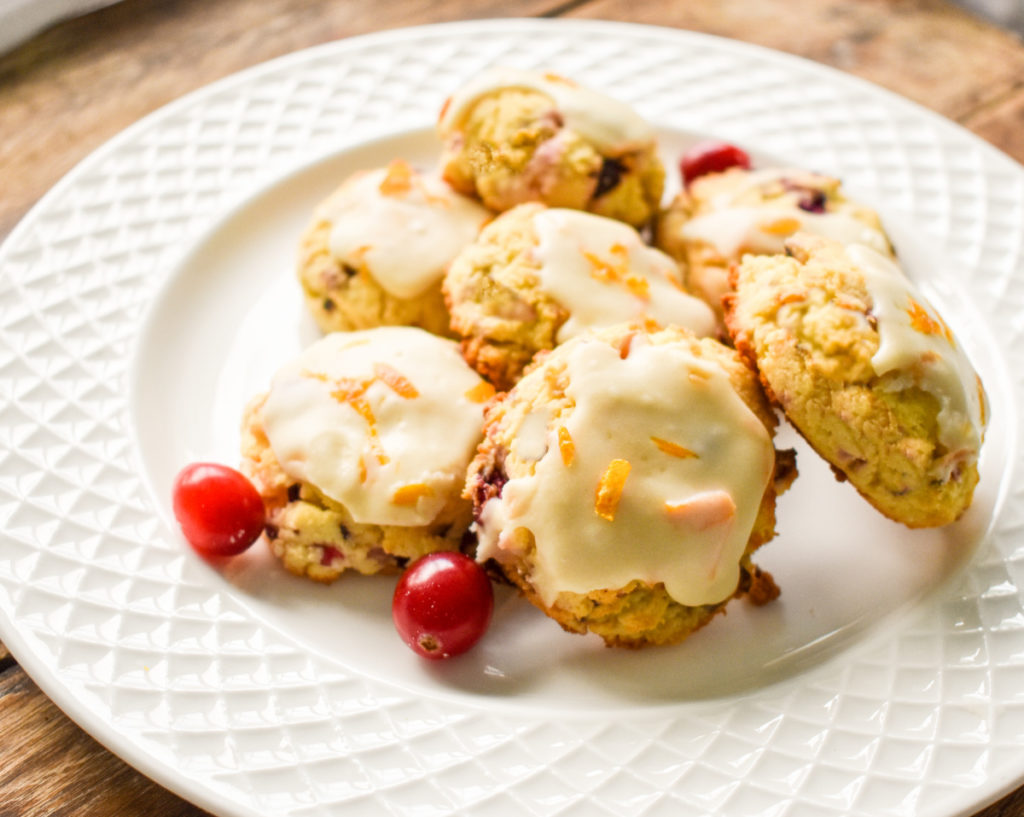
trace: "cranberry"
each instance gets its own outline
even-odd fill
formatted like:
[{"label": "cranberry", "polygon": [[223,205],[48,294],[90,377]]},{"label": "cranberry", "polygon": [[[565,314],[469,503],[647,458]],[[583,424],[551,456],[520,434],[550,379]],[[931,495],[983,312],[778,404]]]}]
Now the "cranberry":
[{"label": "cranberry", "polygon": [[237,470],[215,463],[201,462],[188,465],[178,474],[173,487],[173,507],[175,516],[187,541],[201,554],[208,557],[232,556],[244,551],[261,535],[265,522],[265,512],[261,497],[250,481]]},{"label": "cranberry", "polygon": [[447,658],[465,652],[479,640],[487,629],[493,610],[493,592],[490,582],[482,568],[470,558],[458,552],[436,552],[420,558],[400,578],[393,597],[392,614],[398,634],[417,654],[430,659]]},{"label": "cranberry", "polygon": [[711,173],[720,172],[732,167],[751,168],[751,162],[748,153],[735,146],[721,141],[705,140],[692,145],[681,157],[679,165],[684,184],[688,186],[698,177]]}]

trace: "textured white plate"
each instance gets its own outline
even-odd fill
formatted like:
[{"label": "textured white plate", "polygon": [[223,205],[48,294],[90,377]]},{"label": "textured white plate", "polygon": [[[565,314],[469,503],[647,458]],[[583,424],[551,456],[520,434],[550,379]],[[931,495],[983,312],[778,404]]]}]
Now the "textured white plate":
[{"label": "textured white plate", "polygon": [[[159,781],[219,815],[491,814],[496,815],[953,815],[971,813],[1024,778],[1024,508],[1018,440],[1024,376],[1010,358],[1024,340],[1024,170],[957,127],[883,91],[808,63],[754,48],[680,32],[604,23],[493,21],[397,31],[330,44],[255,68],[187,97],[140,122],[81,164],[24,219],[0,253],[0,636],[47,693],[100,740]],[[755,611],[740,604],[680,647],[630,654],[567,635],[512,595],[501,595],[493,629],[473,653],[439,666],[420,662],[392,635],[388,605],[393,580],[352,578],[323,589],[287,577],[258,549],[219,572],[192,555],[170,524],[168,487],[179,466],[198,457],[235,461],[240,408],[276,367],[315,335],[291,277],[295,241],[313,204],[351,168],[402,156],[428,164],[437,153],[429,128],[447,92],[492,63],[552,69],[629,101],[660,128],[667,160],[698,134],[715,134],[777,159],[838,174],[857,195],[880,208],[908,267],[957,332],[985,380],[994,406],[976,503],[965,519],[944,531],[909,532],[880,518],[805,451],[797,484],[780,502],[780,535],[762,554],[784,591],[779,603]]]}]

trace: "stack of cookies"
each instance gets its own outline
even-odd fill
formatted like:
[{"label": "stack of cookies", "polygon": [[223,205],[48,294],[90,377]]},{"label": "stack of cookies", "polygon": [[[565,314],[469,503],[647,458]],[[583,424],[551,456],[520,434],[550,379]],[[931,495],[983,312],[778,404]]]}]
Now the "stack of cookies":
[{"label": "stack of cookies", "polygon": [[900,270],[877,213],[846,198],[837,179],[801,170],[732,168],[700,177],[664,206],[665,173],[653,128],[626,105],[557,75],[494,69],[457,90],[438,113],[439,168],[413,168],[402,158],[355,174],[318,208],[300,244],[298,274],[309,309],[326,336],[283,369],[245,411],[243,464],[268,506],[267,540],[288,571],[327,582],[346,572],[396,572],[423,553],[460,549],[473,555],[568,631],[597,633],[610,646],[678,643],[740,595],[761,604],[779,595],[774,581],[751,561],[755,550],[775,536],[775,500],[797,476],[793,452],[775,450],[776,409],[879,511],[912,527],[942,525],[956,520],[971,502],[986,419],[985,391],[949,329]]}]

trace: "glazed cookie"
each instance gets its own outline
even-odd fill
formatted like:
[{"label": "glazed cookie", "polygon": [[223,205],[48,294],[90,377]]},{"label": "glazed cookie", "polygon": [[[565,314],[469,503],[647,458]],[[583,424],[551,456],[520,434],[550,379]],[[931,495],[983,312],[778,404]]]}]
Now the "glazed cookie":
[{"label": "glazed cookie", "polygon": [[638,226],[648,223],[657,211],[664,187],[664,169],[657,155],[654,130],[626,105],[553,74],[499,69],[483,72],[447,100],[437,123],[444,148],[442,163],[444,177],[460,192],[477,195],[489,208],[501,212],[523,202],[538,201],[554,206],[587,210]]},{"label": "glazed cookie", "polygon": [[466,494],[474,499],[479,562],[494,564],[537,606],[570,632],[596,632],[609,645],[634,647],[678,642],[711,619],[732,597],[746,594],[759,603],[772,600],[778,593],[770,577],[751,564],[751,552],[774,536],[776,495],[796,476],[792,452],[777,455],[772,440],[776,421],[753,373],[731,348],[676,327],[653,331],[634,325],[622,325],[579,336],[538,359],[518,384],[488,407],[484,440],[469,472]]},{"label": "glazed cookie", "polygon": [[770,395],[811,445],[830,463],[838,476],[849,480],[865,498],[886,516],[912,527],[940,526],[956,520],[970,504],[978,478],[977,461],[986,423],[986,397],[979,378],[946,325],[890,258],[864,245],[845,246],[831,239],[799,234],[786,242],[788,256],[746,257],[734,274],[735,293],[726,297],[726,320],[737,349],[755,365]]},{"label": "glazed cookie", "polygon": [[328,583],[348,569],[367,574],[397,571],[408,561],[431,551],[458,549],[471,520],[472,504],[460,496],[467,466],[482,435],[483,406],[494,390],[464,363],[455,343],[410,327],[393,327],[327,335],[276,374],[269,392],[251,402],[243,423],[243,468],[264,498],[268,516],[266,535],[273,550],[290,572]]},{"label": "glazed cookie", "polygon": [[723,313],[721,299],[729,290],[729,268],[745,254],[776,254],[782,252],[785,239],[798,231],[822,235],[847,243],[863,243],[885,254],[891,254],[890,243],[875,212],[846,198],[837,178],[790,168],[744,169],[739,167],[697,178],[662,213],[657,223],[655,243],[678,261],[686,272],[686,286],[711,306],[720,318]]},{"label": "glazed cookie", "polygon": [[588,329],[626,321],[653,321],[684,326],[704,336],[714,329],[714,317],[705,304],[681,290],[679,267],[665,254],[646,245],[633,227],[617,221],[571,209],[549,208],[537,203],[520,205],[496,218],[452,263],[443,285],[454,331],[463,338],[463,352],[468,362],[503,390],[511,386],[538,351],[549,349]]},{"label": "glazed cookie", "polygon": [[455,192],[440,178],[419,173],[402,160],[395,160],[388,167],[355,173],[319,206],[301,242],[298,273],[308,307],[323,332],[360,329],[391,325],[417,326],[439,334],[448,334],[449,318],[439,286],[449,261],[474,238],[491,213],[474,201]]}]

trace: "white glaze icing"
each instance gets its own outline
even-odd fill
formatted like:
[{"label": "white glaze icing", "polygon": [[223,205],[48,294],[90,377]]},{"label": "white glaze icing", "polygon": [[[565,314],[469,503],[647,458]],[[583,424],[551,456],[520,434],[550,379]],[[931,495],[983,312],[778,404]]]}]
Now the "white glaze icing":
[{"label": "white glaze icing", "polygon": [[285,472],[294,479],[307,482],[346,507],[358,523],[407,526],[429,524],[445,504],[461,492],[468,464],[482,435],[483,403],[475,392],[483,381],[463,360],[455,343],[415,328],[389,327],[357,332],[328,334],[275,374],[261,415],[270,445]]},{"label": "white glaze icing", "polygon": [[624,322],[652,319],[663,325],[679,325],[690,329],[699,335],[707,335],[714,331],[715,319],[707,305],[682,290],[680,269],[669,256],[645,244],[635,229],[621,222],[576,210],[553,208],[539,211],[532,220],[538,242],[533,251],[541,287],[571,315],[559,329],[556,340],[560,343],[588,329]]},{"label": "white glaze icing", "polygon": [[880,231],[842,211],[818,213],[806,211],[793,202],[780,200],[760,205],[743,204],[744,197],[761,187],[790,179],[799,184],[802,179],[813,180],[815,176],[799,169],[775,167],[746,172],[738,184],[709,198],[707,211],[686,222],[681,229],[684,238],[703,242],[714,247],[720,256],[727,259],[738,259],[741,253],[774,254],[784,252],[784,240],[799,230],[830,238],[846,244],[857,243],[868,245],[883,253],[889,252],[888,240]]},{"label": "white glaze icing", "polygon": [[872,227],[846,213],[840,212],[812,213],[798,207],[772,204],[765,206],[732,206],[700,215],[686,222],[681,229],[685,239],[700,241],[713,246],[722,258],[737,259],[743,251],[758,254],[775,254],[784,252],[784,241],[797,232],[802,231],[833,239],[845,244],[865,244],[881,252],[888,252],[888,242],[884,235]]},{"label": "white glaze icing", "polygon": [[556,75],[504,68],[488,69],[472,79],[451,96],[441,114],[437,128],[444,137],[458,129],[476,102],[485,96],[506,89],[521,89],[535,91],[549,97],[568,128],[578,133],[606,155],[617,155],[651,145],[655,140],[654,129],[626,104]]},{"label": "white glaze icing", "polygon": [[873,303],[871,311],[877,322],[880,344],[871,362],[878,376],[895,372],[905,375],[893,381],[894,389],[914,385],[934,396],[939,403],[938,439],[950,452],[939,466],[941,478],[958,462],[972,462],[977,459],[986,423],[986,399],[979,378],[950,330],[894,261],[869,247],[854,245],[846,248],[846,253],[862,274]]},{"label": "white glaze icing", "polygon": [[333,257],[355,269],[365,268],[386,292],[398,298],[413,298],[440,282],[449,263],[477,234],[491,214],[476,202],[455,192],[439,177],[418,173],[403,162],[397,160],[389,167],[360,172],[351,177],[320,209],[319,216],[331,223],[329,246]]},{"label": "white glaze icing", "polygon": [[[511,533],[522,527],[532,531],[536,544],[536,566],[529,579],[544,602],[550,605],[561,591],[580,593],[623,587],[634,579],[663,584],[674,600],[690,606],[722,602],[736,590],[740,562],[774,467],[774,451],[769,432],[733,389],[727,375],[717,364],[678,345],[654,345],[638,334],[626,358],[605,342],[587,335],[576,339],[566,348],[569,380],[566,393],[576,404],[560,432],[557,424],[548,429],[548,445],[530,475],[510,478],[499,497],[486,502],[479,525],[478,559],[503,559],[516,542]],[[628,475],[611,521],[597,512],[596,493],[609,464],[619,459],[628,463]],[[571,438],[573,453],[568,458],[559,444],[559,433]]]}]

